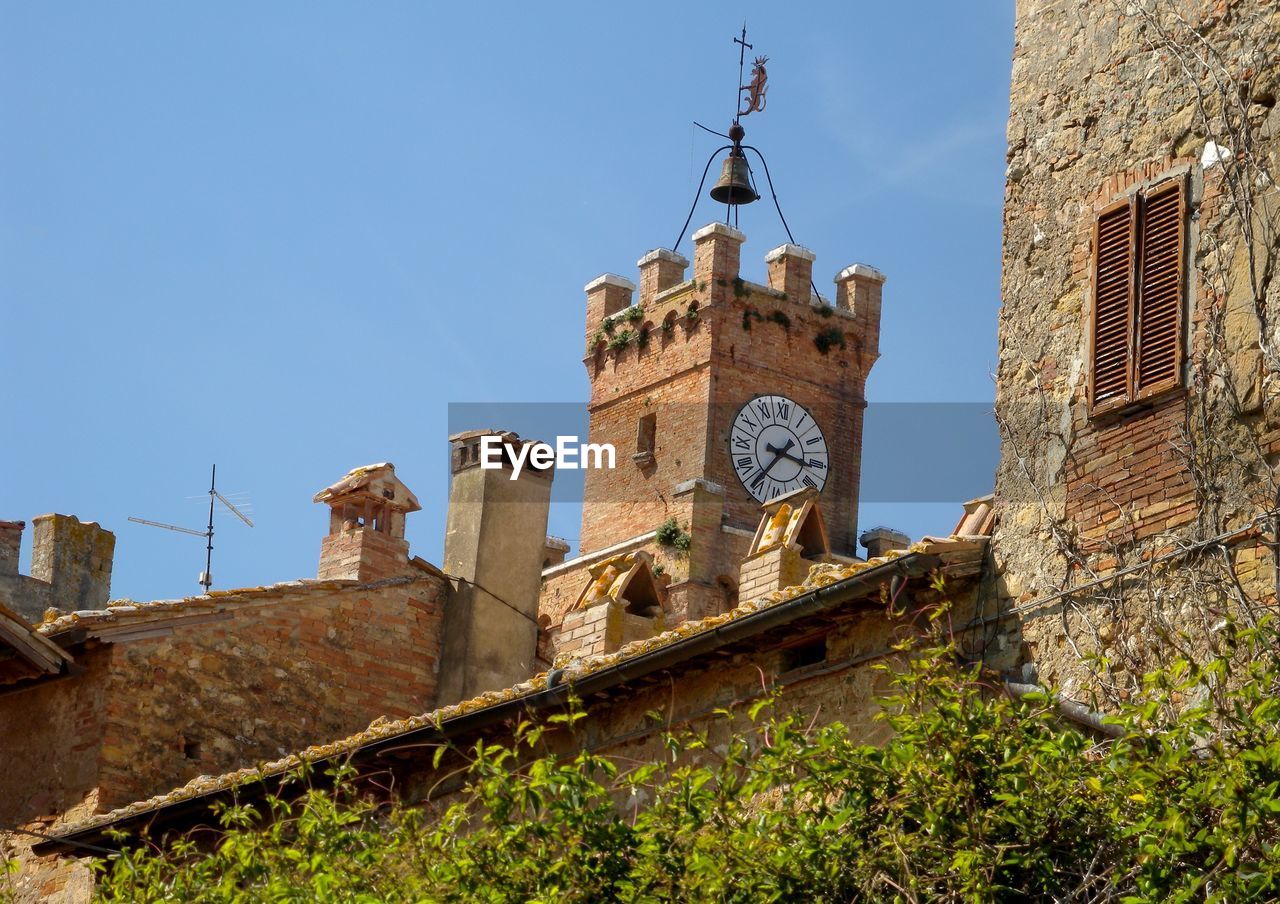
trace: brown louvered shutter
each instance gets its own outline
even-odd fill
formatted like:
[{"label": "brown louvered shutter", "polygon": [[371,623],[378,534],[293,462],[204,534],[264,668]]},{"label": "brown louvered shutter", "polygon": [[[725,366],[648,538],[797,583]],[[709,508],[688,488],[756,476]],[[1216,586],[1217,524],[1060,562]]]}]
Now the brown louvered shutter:
[{"label": "brown louvered shutter", "polygon": [[1092,315],[1092,335],[1091,403],[1094,407],[1108,408],[1128,401],[1131,396],[1131,343],[1133,315],[1134,259],[1133,253],[1134,213],[1132,200],[1126,199],[1107,207],[1099,214],[1095,229],[1094,304]]},{"label": "brown louvered shutter", "polygon": [[1151,190],[1144,200],[1140,230],[1141,257],[1139,266],[1134,393],[1137,398],[1143,398],[1177,385],[1180,378],[1184,227],[1184,196],[1182,180],[1172,180]]}]

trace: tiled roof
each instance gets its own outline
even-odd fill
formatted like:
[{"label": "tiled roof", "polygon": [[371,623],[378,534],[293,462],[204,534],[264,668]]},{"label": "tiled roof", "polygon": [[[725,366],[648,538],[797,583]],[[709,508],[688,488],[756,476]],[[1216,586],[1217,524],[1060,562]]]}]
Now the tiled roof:
[{"label": "tiled roof", "polygon": [[[277,760],[215,776],[202,775],[176,789],[67,826],[58,834],[61,839],[203,796],[229,790],[243,784],[287,773],[303,765],[349,754],[369,744],[392,739],[421,728],[438,727],[461,716],[529,696],[548,688],[549,671],[521,683],[417,716],[392,721],[381,717],[363,731],[330,743],[316,745]],[[986,544],[985,537],[950,537],[919,542],[906,551],[893,551],[884,557],[849,564],[813,566],[806,580],[801,584],[774,591],[723,614],[682,624],[661,634],[625,645],[617,652],[580,658],[558,658],[552,671],[560,671],[559,684],[571,684],[623,662],[675,644],[687,638],[712,632],[718,627],[780,605],[821,588],[857,577],[861,573],[915,553],[938,557],[943,564],[970,564],[979,559]]]}]

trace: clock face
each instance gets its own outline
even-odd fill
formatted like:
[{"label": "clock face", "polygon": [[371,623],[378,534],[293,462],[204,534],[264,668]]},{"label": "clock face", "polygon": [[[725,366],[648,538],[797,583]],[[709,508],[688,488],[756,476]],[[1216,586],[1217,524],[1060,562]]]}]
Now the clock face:
[{"label": "clock face", "polygon": [[806,409],[783,395],[764,395],[747,402],[737,413],[730,432],[729,449],[735,471],[743,485],[757,501],[764,502],[805,486],[822,491],[829,469],[829,456],[825,438],[820,428]]}]

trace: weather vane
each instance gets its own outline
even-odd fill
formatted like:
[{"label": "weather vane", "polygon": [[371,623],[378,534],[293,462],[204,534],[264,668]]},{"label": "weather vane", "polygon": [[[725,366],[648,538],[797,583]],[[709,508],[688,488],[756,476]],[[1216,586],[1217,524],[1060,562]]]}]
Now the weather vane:
[{"label": "weather vane", "polygon": [[[767,56],[761,55],[754,58],[750,81],[744,84],[746,51],[755,49],[746,39],[747,29],[744,21],[740,35],[733,38],[733,43],[739,45],[739,70],[733,120],[726,134],[694,121],[695,126],[732,142],[713,151],[708,159],[687,217],[671,250],[677,250],[687,233],[712,164],[720,152],[729,151],[723,163],[721,175],[709,192],[711,199],[726,205],[725,223],[737,224],[739,207],[761,199],[745,152],[753,152],[761,164],[776,210],[789,242],[795,242],[780,205],[767,162],[758,148],[742,144],[746,133],[739,120],[753,112],[762,112],[765,108],[768,85]],[[816,285],[810,281],[814,295],[820,297]]]},{"label": "weather vane", "polygon": [[734,38],[734,42],[740,44],[739,81],[739,102],[743,101],[740,95],[747,93],[746,108],[738,110],[734,120],[736,124],[740,117],[748,115],[752,112],[761,112],[765,109],[767,85],[767,72],[765,65],[768,61],[768,56],[759,56],[754,59],[751,82],[743,86],[742,79],[745,60],[745,51],[754,47],[745,41],[746,33],[746,26],[744,21],[741,38]]}]

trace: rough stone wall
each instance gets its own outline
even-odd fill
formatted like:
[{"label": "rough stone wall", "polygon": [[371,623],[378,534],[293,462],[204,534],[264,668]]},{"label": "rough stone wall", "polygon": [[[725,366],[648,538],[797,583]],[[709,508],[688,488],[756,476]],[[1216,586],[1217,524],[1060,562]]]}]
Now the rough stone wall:
[{"label": "rough stone wall", "polygon": [[114,644],[101,750],[100,805],[108,809],[180,785],[200,774],[218,774],[360,730],[378,716],[401,717],[430,710],[434,706],[437,681],[443,582],[428,579],[400,585],[336,590],[223,610],[219,618],[174,622],[169,635]]},{"label": "rough stone wall", "polygon": [[103,728],[106,689],[110,673],[111,647],[94,645],[76,652],[76,666],[84,671],[72,677],[40,684],[0,698],[0,827],[24,824],[31,820],[77,807],[97,787],[99,746]]},{"label": "rough stone wall", "polygon": [[[1280,111],[1276,106],[1280,7],[1241,0],[1139,0],[1135,3],[1019,0],[1012,76],[997,404],[1003,447],[997,485],[1000,519],[994,545],[1001,602],[1023,620],[1024,655],[1036,661],[1042,679],[1077,697],[1121,698],[1136,690],[1135,675],[1160,663],[1171,651],[1157,638],[1184,635],[1183,651],[1207,650],[1223,614],[1233,608],[1246,616],[1275,597],[1274,565],[1257,529],[1274,536],[1274,525],[1253,520],[1276,507],[1277,426],[1275,330],[1276,172]],[[1183,389],[1147,404],[1103,417],[1091,417],[1087,397],[1093,222],[1103,205],[1171,175],[1187,179],[1189,207]],[[1138,573],[1095,584],[1109,573],[1138,566]],[[1204,542],[1239,528],[1243,532],[1221,543]]]},{"label": "rough stone wall", "polygon": [[73,677],[50,682],[0,697],[0,825],[0,858],[13,857],[23,865],[16,886],[19,901],[87,901],[90,884],[88,868],[76,861],[34,857],[29,853],[35,837],[3,830],[14,826],[45,834],[58,825],[88,817],[98,810],[99,757],[111,656],[110,646],[92,645],[76,651],[76,665],[84,671]]},{"label": "rough stone wall", "polygon": [[22,534],[26,523],[19,521],[0,521],[0,577],[14,576],[18,574]]},{"label": "rough stone wall", "polygon": [[82,522],[74,516],[47,514],[33,518],[33,547],[31,565],[31,576],[50,585],[50,597],[58,608],[69,611],[102,608],[108,602],[115,542],[114,534],[93,522]]},{"label": "rough stone wall", "polygon": [[30,577],[18,573],[19,558],[24,522],[0,521],[0,602],[30,622],[38,622],[47,608],[55,607],[68,611],[97,608],[105,605],[108,600],[115,539],[112,533],[91,522],[81,522],[73,516],[46,513],[33,519],[33,544]]}]

